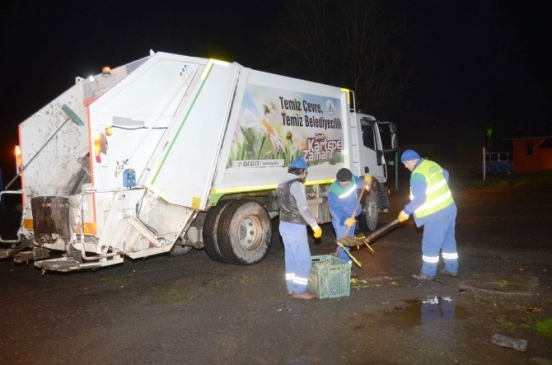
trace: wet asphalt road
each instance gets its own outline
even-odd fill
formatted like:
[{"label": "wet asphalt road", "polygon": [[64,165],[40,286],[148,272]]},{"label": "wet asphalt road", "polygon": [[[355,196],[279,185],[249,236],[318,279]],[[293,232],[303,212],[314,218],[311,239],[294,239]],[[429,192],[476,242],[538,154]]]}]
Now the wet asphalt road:
[{"label": "wet asphalt road", "polygon": [[[283,250],[277,233],[267,258],[254,266],[233,266],[212,262],[203,250],[194,250],[182,257],[160,256],[94,271],[43,275],[31,265],[17,265],[9,261],[0,261],[0,300],[3,315],[0,321],[0,355],[2,364],[373,364],[506,364],[528,363],[536,358],[552,359],[548,338],[538,334],[530,325],[552,316],[551,244],[552,202],[551,185],[511,188],[486,191],[456,190],[455,197],[459,206],[457,234],[461,269],[460,278],[438,277],[438,281],[418,283],[409,276],[418,272],[421,262],[420,246],[421,234],[411,223],[388,233],[372,245],[377,254],[372,256],[364,249],[354,253],[363,265],[348,297],[307,301],[294,300],[285,293]],[[537,286],[520,296],[480,291],[463,285],[477,274],[490,272],[501,275],[519,274],[536,278]],[[529,352],[521,352],[490,344],[490,338],[495,332],[529,338]],[[334,249],[331,225],[323,225],[323,242],[311,246],[313,255],[327,254]],[[394,192],[391,212],[381,217],[381,225],[394,219],[407,195],[405,189]],[[433,295],[441,301],[441,314],[424,313],[424,300]],[[526,307],[538,307],[540,312],[528,313]]]}]

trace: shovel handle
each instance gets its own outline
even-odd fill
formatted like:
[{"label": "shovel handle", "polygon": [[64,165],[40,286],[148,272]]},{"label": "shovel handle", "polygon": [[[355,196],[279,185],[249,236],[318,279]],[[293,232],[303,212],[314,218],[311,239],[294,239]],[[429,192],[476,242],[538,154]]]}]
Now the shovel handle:
[{"label": "shovel handle", "polygon": [[[364,194],[365,189],[364,186],[363,187],[360,193],[354,208],[351,214],[351,217],[349,218],[355,218],[356,215],[355,214],[358,207]],[[351,227],[349,226],[348,226],[343,236],[347,236]]]},{"label": "shovel handle", "polygon": [[384,226],[371,233],[366,239],[368,242],[373,239],[380,235],[389,229],[400,223],[400,221],[397,217],[396,219]]}]

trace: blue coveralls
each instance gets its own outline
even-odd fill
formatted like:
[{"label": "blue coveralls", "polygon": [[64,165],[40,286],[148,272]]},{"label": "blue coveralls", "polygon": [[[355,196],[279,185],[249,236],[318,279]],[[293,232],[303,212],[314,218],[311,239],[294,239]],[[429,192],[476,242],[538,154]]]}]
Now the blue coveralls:
[{"label": "blue coveralls", "polygon": [[[345,224],[345,221],[353,215],[353,211],[358,200],[359,194],[361,194],[364,187],[364,178],[353,176],[351,180],[347,186],[343,187],[340,186],[338,181],[334,181],[330,187],[328,197],[329,208],[332,218],[332,225],[336,235],[336,239],[339,239],[343,237],[348,228]],[[351,259],[343,249],[339,246],[337,246],[337,257],[347,262],[352,263]],[[350,236],[354,236],[356,225],[355,224],[349,228],[347,235]],[[354,212],[355,217],[361,214],[362,210],[361,203]],[[346,247],[348,251],[350,249]]]},{"label": "blue coveralls", "polygon": [[[424,217],[418,217],[414,213],[414,217],[417,227],[424,226],[422,242],[422,258],[423,262],[421,273],[431,277],[436,276],[439,259],[439,254],[441,253],[446,270],[452,273],[458,273],[458,256],[455,235],[455,226],[457,211],[457,207],[454,202],[444,208]],[[405,206],[403,210],[406,214],[410,215],[423,205],[426,199],[427,184],[423,175],[416,172],[416,168],[425,159],[420,159],[413,170],[410,181],[411,191],[414,198],[410,203]],[[448,183],[449,175],[447,170],[441,169],[444,177]]]}]

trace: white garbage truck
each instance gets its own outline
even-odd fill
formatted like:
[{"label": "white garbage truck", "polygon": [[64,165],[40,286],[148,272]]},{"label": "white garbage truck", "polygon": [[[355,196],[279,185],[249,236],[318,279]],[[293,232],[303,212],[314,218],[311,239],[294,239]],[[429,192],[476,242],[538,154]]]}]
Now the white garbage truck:
[{"label": "white garbage truck", "polygon": [[0,252],[0,257],[13,257],[16,262],[31,261],[44,272],[90,269],[122,263],[125,256],[134,259],[165,253],[182,254],[193,248],[205,250],[209,257],[218,262],[247,265],[258,263],[266,256],[272,241],[272,219],[278,215],[277,184],[293,159],[301,155],[310,165],[306,187],[310,206],[320,224],[331,221],[326,194],[339,168],[346,167],[359,176],[369,173],[373,176],[372,191],[363,201],[367,227],[374,230],[379,213],[387,209],[389,201],[385,153],[396,149],[396,131],[393,122],[381,122],[372,116],[355,112],[353,91],[345,89],[254,70],[236,63],[151,51],[149,56],[112,69],[105,66],[101,73],[88,78],[77,77],[73,86],[19,125],[18,168],[20,178],[23,212],[16,242]]}]

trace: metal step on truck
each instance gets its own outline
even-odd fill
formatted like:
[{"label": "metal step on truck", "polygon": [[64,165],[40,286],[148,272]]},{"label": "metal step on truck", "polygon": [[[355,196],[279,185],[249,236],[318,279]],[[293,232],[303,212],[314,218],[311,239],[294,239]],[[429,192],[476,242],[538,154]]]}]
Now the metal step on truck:
[{"label": "metal step on truck", "polygon": [[235,63],[151,51],[149,56],[113,69],[105,67],[100,74],[87,78],[77,77],[73,86],[20,124],[17,163],[22,190],[1,192],[5,194],[21,194],[23,207],[21,225],[9,249],[0,250],[0,258],[12,258],[17,262],[31,261],[45,272],[90,269],[122,263],[125,256],[134,259],[165,253],[182,254],[193,248],[203,249],[214,261],[246,265],[258,263],[267,255],[272,239],[271,219],[278,215],[277,183],[295,157],[302,156],[309,162],[309,177],[306,186],[310,205],[320,225],[331,221],[327,201],[328,188],[340,168],[347,167],[356,175],[369,173],[373,176],[372,191],[363,202],[368,229],[375,229],[379,214],[389,206],[385,153],[396,150],[396,130],[393,122],[382,122],[371,116],[355,112],[353,91],[345,89],[254,70]]}]

